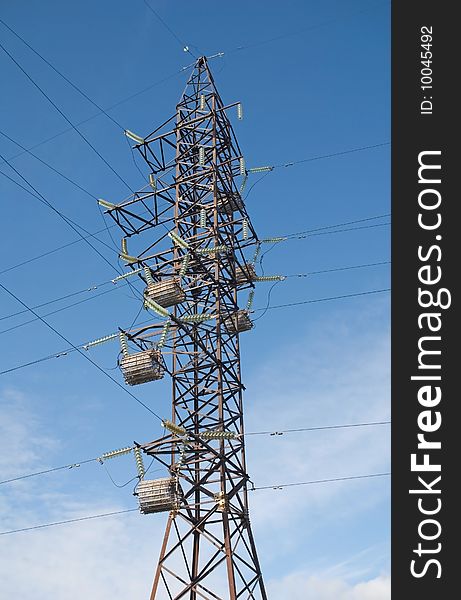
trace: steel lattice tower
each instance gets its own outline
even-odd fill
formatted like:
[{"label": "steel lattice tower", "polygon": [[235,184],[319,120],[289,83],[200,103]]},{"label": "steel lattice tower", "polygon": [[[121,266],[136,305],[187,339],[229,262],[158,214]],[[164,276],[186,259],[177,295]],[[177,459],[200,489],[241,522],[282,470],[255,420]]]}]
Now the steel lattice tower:
[{"label": "steel lattice tower", "polygon": [[[252,258],[259,243],[239,191],[246,174],[245,164],[226,111],[233,107],[242,116],[240,103],[224,105],[216,88],[206,58],[198,59],[173,117],[144,139],[130,134],[150,170],[150,185],[119,205],[104,204],[124,233],[121,256],[146,282],[145,302],[148,308],[161,317],[148,326],[124,332],[124,340],[137,350],[131,356],[125,344],[125,354],[137,378],[146,356],[157,362],[156,380],[166,371],[172,379],[172,414],[163,437],[143,446],[143,450],[165,466],[175,486],[177,501],[169,515],[150,600],[204,599],[208,600],[267,599],[249,519],[247,493],[248,477],[245,460],[243,409],[239,343],[239,333],[251,327],[248,310],[252,300],[255,276]],[[158,234],[154,242],[150,237],[153,227]]]}]

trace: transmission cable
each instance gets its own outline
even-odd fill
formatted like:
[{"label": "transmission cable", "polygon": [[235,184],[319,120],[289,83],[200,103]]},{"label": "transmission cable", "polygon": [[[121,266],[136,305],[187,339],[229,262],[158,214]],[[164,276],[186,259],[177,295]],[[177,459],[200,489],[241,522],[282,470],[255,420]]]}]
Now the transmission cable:
[{"label": "transmission cable", "polygon": [[[389,471],[382,473],[378,473],[334,478],[284,484],[280,484],[265,486],[252,487],[247,491],[274,490],[278,490],[289,487],[310,485],[344,481],[349,481],[363,479],[367,479],[388,476],[392,474]],[[41,529],[64,524],[73,523],[94,519],[134,512],[138,512],[139,508],[132,508],[123,510],[93,515],[77,518],[58,521],[22,528],[0,532],[0,535],[6,535],[23,532]]]},{"label": "transmission cable", "polygon": [[[271,307],[269,306],[268,310],[278,308],[288,307],[321,302],[362,296],[390,291],[390,288],[385,289],[368,291],[344,295],[310,300],[283,305],[279,305]],[[74,346],[71,348],[45,356],[30,362],[25,363],[0,371],[0,376],[10,373],[35,364],[63,356],[64,356],[78,349]],[[257,309],[254,309],[250,312],[258,312],[266,309],[264,308]],[[152,322],[149,320],[141,323],[140,325]],[[84,348],[86,344],[84,344],[79,347]]]},{"label": "transmission cable", "polygon": [[134,394],[124,387],[114,378],[101,367],[79,348],[76,346],[67,338],[41,316],[37,313],[15,294],[0,282],[0,288],[1,288],[33,314],[51,330],[68,344],[102,373],[133,399],[162,422],[162,418],[146,404],[134,395]]},{"label": "transmission cable", "polygon": [[[332,268],[297,274],[282,275],[285,278],[305,278],[313,275],[351,270],[391,264],[391,261],[381,261],[379,262]],[[58,302],[86,293],[90,293],[109,284],[113,285],[117,283],[114,279],[90,286],[74,292],[69,293],[60,297],[52,299],[32,307],[34,309],[39,309],[54,303]],[[26,308],[0,317],[0,321],[15,317],[28,312]],[[82,302],[71,304],[61,308],[58,312],[72,307]],[[100,296],[102,294],[98,294],[84,300],[86,301]],[[46,313],[45,317],[55,313]],[[136,318],[137,319],[142,310],[140,310]],[[134,326],[134,322],[129,328],[130,329]],[[29,323],[37,319],[26,322]],[[0,330],[0,334],[5,332]],[[24,323],[17,326],[25,324]]]},{"label": "transmission cable", "polygon": [[[62,212],[59,210],[40,193],[10,162],[0,153],[0,157],[35,193],[32,192],[3,172],[0,172],[4,176],[52,210],[84,241],[113,269],[120,274],[113,264],[89,242],[88,237],[97,237],[93,234],[90,234],[85,228],[68,217]],[[115,251],[104,242],[97,238],[99,242],[105,245],[113,252]],[[83,236],[79,229],[80,229],[89,235],[87,237]]]},{"label": "transmission cable", "polygon": [[377,2],[373,5],[358,11],[331,18],[321,23],[315,24],[295,31],[287,32],[271,38],[257,42],[250,43],[243,46],[239,46],[225,52],[225,54],[231,54],[252,48],[271,43],[275,41],[296,35],[331,24],[346,18],[350,18],[369,11],[383,4],[388,4],[388,0],[383,0],[385,1]]},{"label": "transmission cable", "polygon": [[337,152],[329,154],[316,156],[289,162],[285,163],[277,164],[272,166],[273,169],[284,168],[290,167],[299,164],[330,158],[336,157],[349,154],[367,150],[373,149],[390,145],[390,142],[383,142],[377,144],[364,146],[342,151]]},{"label": "transmission cable", "polygon": [[282,484],[278,484],[263,486],[249,488],[249,491],[268,490],[272,489],[275,490],[279,490],[284,488],[309,485],[327,483],[331,482],[348,481],[362,479],[366,479],[379,477],[390,476],[392,472],[385,472],[381,473],[362,475],[341,477],[325,479],[307,481]]},{"label": "transmission cable", "polygon": [[[106,229],[101,229],[96,232],[91,234],[91,233],[86,236],[82,236],[78,239],[67,243],[50,250],[38,255],[25,260],[0,271],[0,274],[3,274],[12,270],[14,270],[35,261],[65,249],[73,245],[81,242],[85,238],[93,237],[99,240],[97,234],[103,233]],[[0,171],[0,174],[7,176],[2,172]],[[24,190],[28,191],[25,187]],[[115,227],[116,225],[111,226]]]},{"label": "transmission cable", "polygon": [[[89,287],[87,287],[78,291],[69,293],[58,298],[53,299],[34,306],[31,308],[36,309],[42,308],[51,304],[65,300],[87,292],[91,292],[104,286],[108,285],[112,281],[108,281]],[[25,308],[24,310],[17,311],[8,315],[2,316],[0,317],[0,321],[15,317],[28,312]]]},{"label": "transmission cable", "polygon": [[148,0],[143,0],[148,9],[152,12],[157,19],[169,32],[174,38],[181,46],[184,52],[189,53],[194,59],[198,58],[191,51],[189,47],[171,28],[162,18],[152,7],[147,1]]},{"label": "transmission cable", "polygon": [[74,83],[55,66],[33,47],[29,43],[1,18],[0,19],[0,23],[25,45],[37,56],[44,62],[63,79],[73,88],[83,96],[87,100],[110,120],[120,129],[124,130],[123,126],[114,118],[110,115],[90,97],[79,87]]},{"label": "transmission cable", "polygon": [[[65,215],[51,204],[4,156],[0,154],[0,158],[4,160],[4,161],[35,193],[32,192],[17,182],[12,178],[0,171],[0,173],[6,177],[34,197],[47,206],[61,218],[88,246],[110,266],[110,268],[120,275],[121,273],[96,247],[92,245],[88,238],[89,237],[96,237],[96,234],[91,234],[83,227]],[[95,238],[113,252],[115,251],[118,255],[118,252],[112,248],[102,240]],[[128,283],[133,292],[136,293],[136,288],[133,287],[130,281]],[[80,229],[89,235],[83,236],[79,229]],[[106,228],[107,230],[107,224],[105,223]]]},{"label": "transmission cable", "polygon": [[82,465],[98,461],[99,457],[88,459],[80,461],[57,467],[52,468],[23,475],[0,481],[0,485],[6,484],[21,480],[54,472],[62,470],[68,470],[74,468],[78,468]]},{"label": "transmission cable", "polygon": [[384,218],[390,217],[392,213],[384,213],[384,214],[369,216],[371,217],[362,218],[340,223],[310,229],[299,232],[285,234],[285,235],[281,237],[289,238],[306,234],[309,234],[314,232],[318,232],[330,229],[333,229],[346,226]]},{"label": "transmission cable", "polygon": [[381,421],[376,421],[348,424],[332,425],[322,426],[306,427],[282,430],[264,431],[245,432],[243,436],[267,435],[272,436],[280,436],[289,433],[307,432],[316,431],[329,430],[353,428],[361,427],[374,426],[386,425],[391,423],[390,419]]},{"label": "transmission cable", "polygon": [[312,271],[300,274],[286,275],[283,277],[290,278],[300,278],[307,277],[313,275],[328,273],[350,270],[386,265],[391,264],[391,261],[381,261],[379,262],[371,263],[356,265],[341,267],[320,270],[316,271]]},{"label": "transmission cable", "polygon": [[70,519],[28,527],[12,530],[0,532],[0,535],[7,535],[15,533],[24,532],[28,531],[41,529],[58,525],[80,522],[88,520],[92,520],[105,517],[124,514],[140,510],[137,508],[129,509],[105,513]]},{"label": "transmission cable", "polygon": [[75,131],[81,138],[98,156],[115,175],[133,194],[135,192],[131,187],[120,175],[79,129],[67,116],[36,82],[2,44],[0,42],[0,47],[3,51],[21,71],[27,78],[40,92]]},{"label": "transmission cable", "polygon": [[[316,431],[325,430],[331,430],[352,428],[385,425],[392,423],[389,419],[382,421],[377,421],[348,424],[308,427],[282,430],[268,431],[245,432],[242,437],[262,435],[275,436],[280,436],[284,434]],[[0,485],[6,484],[25,479],[46,474],[53,472],[68,469],[77,468],[84,464],[99,461],[101,457],[96,457],[87,460],[75,462],[65,465],[23,475],[0,481]]]},{"label": "transmission cable", "polygon": [[16,140],[11,137],[7,134],[4,131],[0,130],[0,134],[23,150],[28,154],[29,154],[45,166],[64,179],[76,187],[87,195],[93,199],[98,200],[98,197],[79,184],[45,161],[24,146]]},{"label": "transmission cable", "polygon": [[285,304],[253,309],[252,312],[267,311],[268,310],[302,305],[327,301],[363,296],[387,292],[391,291],[391,288],[385,288],[383,289],[373,290],[329,297],[296,302],[290,303]]},{"label": "transmission cable", "polygon": [[[172,74],[130,95],[122,99],[116,103],[106,108],[103,112],[109,111],[130,100],[175,77],[182,73],[184,69],[181,69],[176,71]],[[50,137],[28,148],[29,151],[47,143],[73,130],[73,128],[69,127]],[[92,120],[101,114],[99,111],[98,113],[76,123],[76,127],[82,125]],[[10,157],[10,160],[14,160],[24,154],[26,152],[21,152]]]},{"label": "transmission cable", "polygon": [[[112,292],[117,291],[117,289],[123,289],[121,285],[120,287],[115,287],[90,296],[86,298],[82,299],[60,308],[49,312],[43,315],[43,317],[47,317],[75,307],[94,299],[98,298]],[[0,335],[10,332],[37,321],[39,319],[38,317],[23,322],[16,325],[0,331]],[[127,286],[129,282],[126,282],[122,285]],[[141,305],[141,310],[143,308]]]}]

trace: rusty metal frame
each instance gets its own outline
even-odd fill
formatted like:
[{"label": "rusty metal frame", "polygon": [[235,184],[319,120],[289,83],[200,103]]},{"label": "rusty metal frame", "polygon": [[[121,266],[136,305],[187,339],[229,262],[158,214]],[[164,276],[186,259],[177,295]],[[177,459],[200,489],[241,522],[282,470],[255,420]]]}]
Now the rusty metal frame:
[{"label": "rusty metal frame", "polygon": [[[250,279],[241,286],[236,279],[236,270],[249,264],[248,250],[259,242],[243,202],[234,213],[223,210],[222,196],[240,198],[238,183],[242,154],[226,112],[236,104],[224,105],[216,88],[206,59],[202,56],[197,61],[173,117],[135,146],[155,177],[156,187],[134,194],[131,198],[108,211],[130,242],[137,246],[130,268],[148,265],[155,280],[177,275],[186,254],[190,259],[183,286],[187,294],[186,301],[171,308],[171,337],[165,345],[165,359],[172,382],[172,421],[186,431],[184,435],[171,434],[143,446],[143,450],[162,464],[178,480],[181,497],[180,509],[170,513],[149,600],[267,600],[249,518],[247,488],[249,478],[246,470],[239,335],[227,331],[224,320],[239,309],[243,294],[255,286]],[[149,347],[162,330],[162,321],[127,333],[129,341],[141,350]],[[230,432],[232,439],[203,439],[200,434],[209,430]],[[211,314],[210,320],[197,323],[187,322],[187,318],[202,313]],[[173,244],[166,233],[172,229],[189,247]],[[158,235],[146,243],[146,235],[153,227]],[[212,252],[219,246],[225,246],[227,252]],[[204,209],[206,213],[205,228],[200,217]],[[181,447],[186,459],[177,461]],[[243,219],[248,235],[243,238]]]}]

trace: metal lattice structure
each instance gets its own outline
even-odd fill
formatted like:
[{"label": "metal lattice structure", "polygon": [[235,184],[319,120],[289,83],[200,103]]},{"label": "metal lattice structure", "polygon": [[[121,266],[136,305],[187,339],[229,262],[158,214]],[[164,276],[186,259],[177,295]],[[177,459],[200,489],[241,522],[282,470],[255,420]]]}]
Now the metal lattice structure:
[{"label": "metal lattice structure", "polygon": [[[248,173],[227,113],[233,106],[241,119],[241,106],[237,103],[225,106],[217,92],[206,58],[198,59],[173,117],[144,139],[127,132],[137,142],[135,146],[149,166],[149,186],[118,205],[105,204],[108,212],[123,231],[121,259],[146,282],[145,306],[156,318],[149,326],[124,332],[122,365],[127,383],[135,384],[160,378],[155,374],[166,372],[172,379],[172,419],[164,423],[168,433],[163,437],[143,446],[143,450],[165,466],[168,473],[168,486],[175,485],[174,502],[170,486],[165,500],[150,500],[148,496],[166,484],[143,484],[142,491],[146,512],[153,512],[163,503],[171,508],[152,589],[151,600],[222,600],[266,600],[266,595],[249,519],[247,489],[249,478],[246,472],[239,334],[252,326],[248,312],[243,308],[254,286],[255,271],[251,258],[259,242],[239,191]],[[147,350],[154,350],[158,359],[154,364]],[[137,372],[127,373],[132,363]]]}]

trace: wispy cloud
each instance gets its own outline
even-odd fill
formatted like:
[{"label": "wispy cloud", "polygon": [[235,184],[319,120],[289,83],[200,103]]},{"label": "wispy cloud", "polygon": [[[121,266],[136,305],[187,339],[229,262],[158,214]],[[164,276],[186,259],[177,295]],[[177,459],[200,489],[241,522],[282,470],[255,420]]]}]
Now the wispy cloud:
[{"label": "wispy cloud", "polygon": [[[252,523],[271,598],[282,600],[389,600],[389,578],[382,574],[387,568],[387,513],[385,505],[389,482],[366,480],[255,492],[250,494]],[[359,321],[340,314],[332,322],[315,324],[299,332],[297,341],[279,349],[246,381],[247,431],[278,429],[383,419],[389,416],[389,352],[387,332],[380,327],[369,326],[375,316]],[[148,596],[163,534],[166,514],[147,517],[134,514],[0,537],[0,577],[5,596],[33,600],[46,600],[51,597],[75,600],[85,595],[95,600]],[[250,474],[257,485],[285,483],[387,470],[389,455],[389,427],[376,427],[247,438]],[[95,493],[93,485],[67,488],[55,479],[37,479],[1,488],[3,515],[0,526],[5,529],[128,508],[128,501],[114,490]],[[5,477],[50,465],[62,441],[44,432],[32,399],[25,399],[18,391],[6,391],[1,421],[0,465]]]},{"label": "wispy cloud", "polygon": [[[247,383],[247,430],[275,430],[307,426],[362,422],[388,419],[390,410],[389,337],[385,328],[376,324],[376,314],[371,310],[362,312],[360,317],[339,313],[329,321],[310,325],[298,331],[296,342],[279,348]],[[366,529],[380,530],[385,537],[388,524],[389,478],[323,484],[254,492],[250,495],[252,520],[258,545],[265,565],[281,573],[289,562],[296,568],[322,557],[321,564],[340,557],[348,549],[344,538],[350,538],[349,554],[363,544],[368,545]],[[248,436],[247,441],[249,472],[256,485],[279,484],[389,471],[390,431],[389,425],[349,429],[287,434],[280,436]],[[373,565],[375,575],[386,562],[383,556],[379,565]]]},{"label": "wispy cloud", "polygon": [[349,584],[346,580],[339,578],[333,578],[329,579],[297,572],[277,581],[269,581],[268,588],[269,596],[278,600],[390,600],[391,595],[390,578],[382,575],[369,580],[360,582],[356,584]]}]

